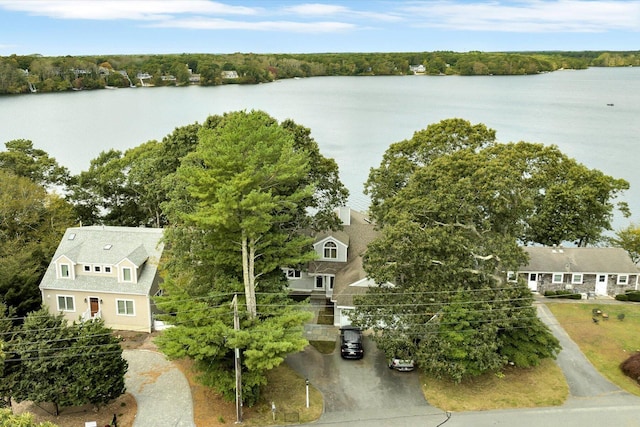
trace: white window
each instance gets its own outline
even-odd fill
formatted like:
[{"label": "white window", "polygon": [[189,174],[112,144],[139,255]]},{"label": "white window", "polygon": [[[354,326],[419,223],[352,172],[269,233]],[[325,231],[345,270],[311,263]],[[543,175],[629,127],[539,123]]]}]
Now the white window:
[{"label": "white window", "polygon": [[563,273],[553,273],[552,283],[563,283]]},{"label": "white window", "polygon": [[60,276],[64,278],[69,278],[70,276],[70,268],[68,264],[61,264],[60,267]]},{"label": "white window", "polygon": [[131,268],[126,268],[126,267],[122,269],[123,279],[123,281],[127,282],[131,282],[132,280]]},{"label": "white window", "polygon": [[286,276],[289,279],[297,279],[301,278],[301,272],[300,270],[292,269],[287,268],[286,270],[285,268]]},{"label": "white window", "polygon": [[98,273],[101,272],[101,266],[96,265],[95,267],[94,265],[94,271]]},{"label": "white window", "polygon": [[517,280],[517,276],[515,272],[513,271],[508,271],[507,274],[507,280],[510,282],[516,282]]},{"label": "white window", "polygon": [[105,266],[104,268],[104,272],[107,273],[111,273],[111,267],[109,266]]},{"label": "white window", "polygon": [[117,314],[120,315],[127,315],[131,316],[135,315],[134,310],[134,301],[132,300],[116,300],[117,310]]},{"label": "white window", "polygon": [[619,274],[617,278],[617,284],[620,285],[624,285],[628,284],[628,275],[624,274]]},{"label": "white window", "polygon": [[575,273],[573,274],[572,275],[572,284],[581,284],[583,281],[583,275],[580,273]]},{"label": "white window", "polygon": [[602,274],[598,275],[598,282],[601,283],[605,283],[607,280],[607,275],[605,274]]},{"label": "white window", "polygon": [[67,311],[71,312],[75,311],[74,301],[74,297],[71,296],[59,295],[57,296],[58,310],[59,311]]},{"label": "white window", "polygon": [[84,264],[83,269],[86,272],[90,272],[91,270],[91,266],[89,265],[85,265]]},{"label": "white window", "polygon": [[336,243],[329,241],[324,244],[323,249],[323,254],[324,258],[331,259],[336,259],[337,257],[337,247]]}]

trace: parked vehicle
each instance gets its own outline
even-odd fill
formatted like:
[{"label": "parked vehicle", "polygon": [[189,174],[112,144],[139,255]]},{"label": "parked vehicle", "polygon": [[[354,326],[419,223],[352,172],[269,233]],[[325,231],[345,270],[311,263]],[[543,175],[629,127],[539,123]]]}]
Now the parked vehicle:
[{"label": "parked vehicle", "polygon": [[360,329],[353,327],[344,327],[340,329],[341,353],[342,358],[349,359],[361,359],[364,355],[363,339],[362,332]]},{"label": "parked vehicle", "polygon": [[414,360],[410,359],[403,359],[399,357],[393,357],[389,362],[389,368],[394,369],[398,371],[405,372],[411,371],[415,369],[415,364]]}]

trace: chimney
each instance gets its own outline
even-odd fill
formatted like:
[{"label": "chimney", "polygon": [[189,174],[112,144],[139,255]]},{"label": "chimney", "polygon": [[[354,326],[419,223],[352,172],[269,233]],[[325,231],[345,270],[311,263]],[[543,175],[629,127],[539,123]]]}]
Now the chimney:
[{"label": "chimney", "polygon": [[337,213],[343,225],[350,225],[350,215],[351,209],[348,207],[344,206],[337,209]]}]

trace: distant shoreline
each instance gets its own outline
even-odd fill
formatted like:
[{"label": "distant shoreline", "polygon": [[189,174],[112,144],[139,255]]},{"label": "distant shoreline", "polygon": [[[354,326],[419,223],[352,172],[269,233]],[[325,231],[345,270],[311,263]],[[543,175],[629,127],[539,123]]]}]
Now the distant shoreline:
[{"label": "distant shoreline", "polygon": [[276,54],[189,54],[84,56],[46,57],[38,55],[0,57],[0,95],[62,92],[84,90],[169,86],[214,86],[232,84],[256,84],[288,79],[328,76],[391,76],[396,75],[439,76],[509,76],[532,75],[568,69],[581,70],[591,67],[617,67],[640,66],[640,51],[626,52],[596,51],[574,52],[468,52],[464,53],[439,51],[438,52],[370,53]]}]

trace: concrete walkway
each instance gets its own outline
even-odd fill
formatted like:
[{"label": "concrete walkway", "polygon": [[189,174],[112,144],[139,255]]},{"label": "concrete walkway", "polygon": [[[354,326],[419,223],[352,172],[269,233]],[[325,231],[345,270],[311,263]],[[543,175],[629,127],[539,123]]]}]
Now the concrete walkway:
[{"label": "concrete walkway", "polygon": [[188,382],[180,370],[160,353],[148,350],[123,350],[123,357],[127,360],[129,367],[125,380],[127,391],[135,397],[138,407],[134,427],[195,427],[191,391]]}]

